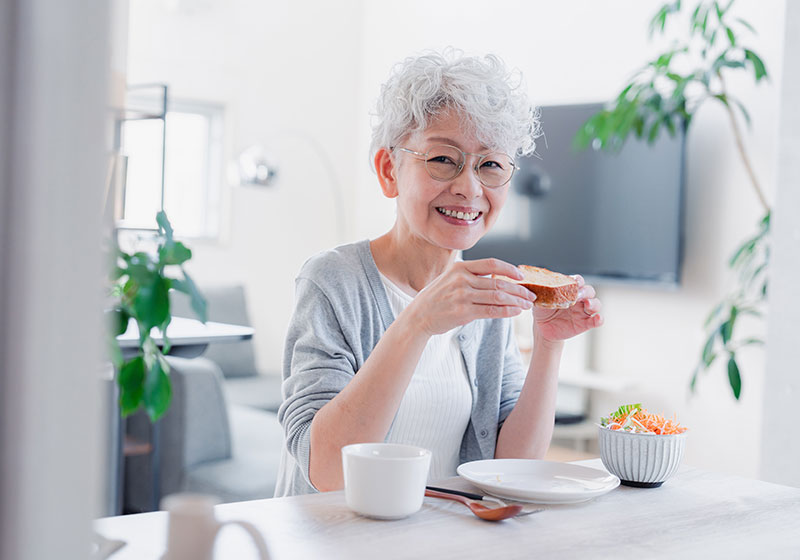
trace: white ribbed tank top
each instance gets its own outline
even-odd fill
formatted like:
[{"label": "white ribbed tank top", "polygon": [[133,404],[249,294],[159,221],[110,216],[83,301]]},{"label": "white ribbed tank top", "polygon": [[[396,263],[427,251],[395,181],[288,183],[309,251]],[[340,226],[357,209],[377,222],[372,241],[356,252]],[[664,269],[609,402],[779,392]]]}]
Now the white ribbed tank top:
[{"label": "white ribbed tank top", "polygon": [[[435,335],[430,338],[421,356],[386,439],[387,442],[410,444],[429,449],[433,453],[428,480],[454,476],[460,462],[459,457],[462,439],[469,422],[472,408],[472,394],[465,366],[456,337],[460,327],[439,335]],[[392,310],[396,317],[413,301],[413,297],[407,294],[381,274]]]}]

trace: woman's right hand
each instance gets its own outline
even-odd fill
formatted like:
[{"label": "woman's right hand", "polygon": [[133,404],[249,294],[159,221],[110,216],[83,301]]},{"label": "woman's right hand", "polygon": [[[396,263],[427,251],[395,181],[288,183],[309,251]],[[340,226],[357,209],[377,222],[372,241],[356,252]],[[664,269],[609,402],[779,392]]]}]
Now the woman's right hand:
[{"label": "woman's right hand", "polygon": [[453,263],[439,276],[419,293],[404,312],[414,319],[416,326],[429,336],[443,333],[477,319],[511,317],[531,308],[537,296],[522,286],[487,276],[496,274],[522,280],[523,275],[515,266],[497,259],[490,258],[471,261],[458,261]]}]

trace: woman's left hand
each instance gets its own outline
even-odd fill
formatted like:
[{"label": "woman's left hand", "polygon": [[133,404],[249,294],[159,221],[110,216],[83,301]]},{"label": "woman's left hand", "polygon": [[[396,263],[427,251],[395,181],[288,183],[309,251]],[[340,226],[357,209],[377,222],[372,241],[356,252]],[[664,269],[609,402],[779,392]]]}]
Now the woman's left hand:
[{"label": "woman's left hand", "polygon": [[585,284],[583,277],[579,275],[574,275],[579,287],[578,298],[575,304],[565,309],[550,309],[533,306],[534,317],[534,329],[544,340],[552,342],[568,339],[603,324],[603,318],[600,313],[602,306],[600,300],[596,298],[595,289],[590,285]]}]

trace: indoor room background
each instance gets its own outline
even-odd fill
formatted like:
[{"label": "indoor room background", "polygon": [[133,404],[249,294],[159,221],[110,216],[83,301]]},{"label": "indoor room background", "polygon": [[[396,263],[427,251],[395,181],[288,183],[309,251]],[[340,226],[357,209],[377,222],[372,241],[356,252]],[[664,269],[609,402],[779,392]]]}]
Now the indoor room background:
[{"label": "indoor room background", "polygon": [[[280,375],[284,335],[293,307],[294,277],[308,256],[336,245],[382,234],[393,224],[394,202],[383,197],[369,163],[370,116],[376,96],[394,63],[423,50],[455,46],[470,54],[495,53],[523,72],[530,94],[539,105],[604,102],[614,97],[636,69],[670,44],[665,38],[649,40],[646,26],[661,2],[648,0],[544,2],[499,0],[494,2],[338,0],[334,2],[175,0],[130,1],[126,65],[127,83],[168,83],[171,100],[220,108],[222,164],[214,173],[218,185],[209,232],[185,240],[195,253],[189,267],[199,285],[242,284],[246,288],[259,368],[270,375]],[[738,159],[724,110],[710,104],[699,112],[686,140],[684,258],[680,286],[671,288],[603,282],[596,284],[607,322],[588,339],[568,344],[566,361],[600,376],[625,380],[626,390],[593,392],[590,413],[596,418],[625,402],[637,402],[678,419],[690,428],[685,463],[752,477],[759,476],[763,415],[765,357],[760,347],[744,351],[739,358],[744,377],[742,399],[734,400],[721,362],[700,378],[695,395],[689,393],[689,382],[704,342],[703,320],[731,281],[726,262],[737,245],[753,231],[762,213]],[[775,193],[779,97],[783,59],[783,2],[773,2],[770,10],[754,0],[739,0],[735,10],[759,31],[749,41],[766,62],[772,79],[756,86],[750,77],[735,77],[728,85],[749,109],[753,124],[745,135],[755,168],[770,197]],[[241,185],[235,170],[239,154],[253,146],[260,146],[278,171],[268,186]]]}]

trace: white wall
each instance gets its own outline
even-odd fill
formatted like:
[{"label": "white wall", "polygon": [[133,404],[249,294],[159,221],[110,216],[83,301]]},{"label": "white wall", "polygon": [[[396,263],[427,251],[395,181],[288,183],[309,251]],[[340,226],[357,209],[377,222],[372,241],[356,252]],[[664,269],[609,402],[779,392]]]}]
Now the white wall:
[{"label": "white wall", "polygon": [[[660,2],[632,0],[604,3],[587,0],[564,2],[498,0],[493,3],[419,0],[292,3],[286,1],[180,2],[181,10],[168,12],[158,0],[139,0],[132,5],[129,81],[169,81],[174,95],[223,102],[228,108],[228,156],[254,142],[273,148],[281,166],[281,181],[274,190],[229,189],[227,234],[220,244],[196,245],[192,269],[202,283],[242,280],[250,290],[260,365],[275,370],[280,364],[283,333],[292,309],[293,278],[305,257],[339,242],[379,235],[391,226],[394,214],[393,203],[382,198],[368,163],[369,115],[379,88],[393,64],[422,49],[454,45],[471,53],[494,52],[524,72],[532,97],[540,104],[606,100],[615,94],[635,69],[666,45],[647,41],[646,26]],[[685,277],[681,289],[673,292],[604,286],[600,290],[608,321],[592,342],[591,366],[604,373],[634,377],[639,387],[629,394],[610,396],[598,403],[598,413],[629,400],[644,401],[651,409],[675,414],[692,429],[686,460],[691,464],[748,475],[757,475],[764,362],[760,349],[742,357],[743,400],[733,402],[724,371],[716,368],[700,381],[698,394],[689,400],[686,389],[703,340],[701,321],[727,284],[725,261],[737,243],[753,230],[760,212],[736,157],[723,112],[710,106],[699,112],[688,141],[688,184]],[[782,59],[784,2],[772,2],[767,9],[754,0],[742,0],[734,6],[760,33],[751,43],[767,62],[773,80],[756,88],[749,79],[731,80],[730,85],[749,108],[755,124],[747,139],[757,172],[771,195],[775,178],[778,96]],[[321,160],[308,150],[310,137],[317,141],[331,158],[345,194],[345,239],[338,238],[329,177]],[[300,136],[286,134],[286,129],[301,130]]]},{"label": "white wall", "polygon": [[195,255],[188,268],[202,285],[241,282],[247,288],[259,367],[274,373],[280,368],[283,339],[293,305],[294,277],[302,264],[310,255],[343,242],[340,228],[350,229],[352,203],[344,203],[345,215],[337,215],[334,193],[338,186],[349,198],[355,175],[351,162],[356,138],[357,107],[354,92],[358,74],[357,54],[360,41],[360,13],[357,1],[311,2],[237,0],[225,2],[139,0],[132,2],[128,78],[130,83],[168,82],[173,97],[206,100],[223,104],[226,109],[226,159],[233,162],[241,150],[253,144],[262,144],[274,154],[280,173],[276,187],[263,189],[227,185],[225,196],[223,239],[218,243],[190,243]]}]

